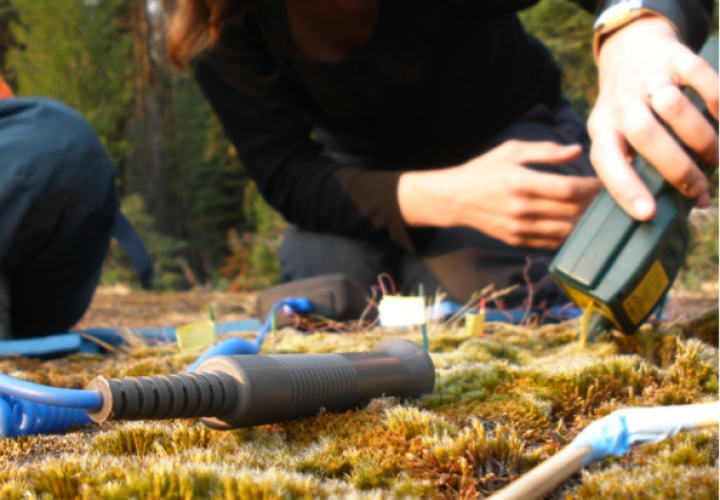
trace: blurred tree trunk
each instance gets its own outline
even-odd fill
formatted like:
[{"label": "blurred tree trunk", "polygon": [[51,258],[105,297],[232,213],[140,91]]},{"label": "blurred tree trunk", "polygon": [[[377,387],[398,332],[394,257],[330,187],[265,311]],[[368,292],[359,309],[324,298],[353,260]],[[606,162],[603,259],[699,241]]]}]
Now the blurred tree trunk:
[{"label": "blurred tree trunk", "polygon": [[[16,70],[19,96],[39,95],[58,99],[80,112],[96,130],[116,165],[119,194],[127,203],[136,207],[135,220],[144,219],[141,231],[156,258],[158,274],[173,286],[183,286],[182,279],[176,279],[177,270],[190,271],[203,283],[212,277],[229,254],[228,237],[233,232],[241,234],[256,231],[258,216],[243,210],[246,188],[251,181],[192,76],[172,69],[167,62],[164,47],[165,8],[171,3],[163,0],[0,0],[0,71],[7,53],[9,71]],[[6,28],[17,22],[14,34]],[[16,8],[24,24],[18,24]],[[26,50],[17,50],[22,43]]]},{"label": "blurred tree trunk", "polygon": [[134,147],[128,166],[127,172],[122,172],[126,185],[121,187],[121,194],[135,192],[140,193],[145,200],[148,211],[161,231],[172,232],[172,217],[169,212],[168,199],[169,176],[165,156],[166,143],[165,132],[165,119],[167,104],[167,92],[166,77],[151,56],[152,52],[153,29],[146,0],[129,0],[131,4],[130,9],[130,25],[132,29],[133,45],[132,55],[135,80],[134,110],[131,127],[131,137]]}]

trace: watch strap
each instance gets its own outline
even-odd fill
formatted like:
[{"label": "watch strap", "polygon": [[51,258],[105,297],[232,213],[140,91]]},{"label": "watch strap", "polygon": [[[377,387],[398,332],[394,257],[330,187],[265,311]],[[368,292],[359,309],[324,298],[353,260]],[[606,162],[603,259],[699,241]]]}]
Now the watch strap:
[{"label": "watch strap", "polygon": [[698,0],[599,0],[597,8],[598,17],[595,24],[596,40],[596,47],[600,36],[608,34],[616,30],[640,16],[647,14],[656,14],[666,19],[673,24],[683,42],[696,52],[700,50],[709,34],[711,23],[710,13],[702,6]]}]

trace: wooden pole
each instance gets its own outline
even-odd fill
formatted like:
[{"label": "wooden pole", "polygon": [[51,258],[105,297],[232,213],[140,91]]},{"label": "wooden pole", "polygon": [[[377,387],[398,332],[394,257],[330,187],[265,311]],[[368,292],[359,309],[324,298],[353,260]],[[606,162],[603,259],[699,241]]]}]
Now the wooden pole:
[{"label": "wooden pole", "polygon": [[592,452],[592,448],[588,446],[574,446],[570,445],[513,482],[492,496],[492,500],[530,500],[539,498],[552,490],[581,468],[584,461]]},{"label": "wooden pole", "polygon": [[692,405],[692,409],[694,414],[694,419],[697,426],[699,428],[717,427],[720,423],[720,403],[715,403]]},{"label": "wooden pole", "polygon": [[[592,452],[592,448],[588,446],[574,446],[572,444],[516,480],[495,494],[491,496],[492,500],[534,500],[548,493],[576,472],[581,469],[584,461]],[[720,403],[688,405],[685,411],[693,411],[694,420],[694,426],[687,426],[684,430],[699,428],[718,427],[720,420]]]}]

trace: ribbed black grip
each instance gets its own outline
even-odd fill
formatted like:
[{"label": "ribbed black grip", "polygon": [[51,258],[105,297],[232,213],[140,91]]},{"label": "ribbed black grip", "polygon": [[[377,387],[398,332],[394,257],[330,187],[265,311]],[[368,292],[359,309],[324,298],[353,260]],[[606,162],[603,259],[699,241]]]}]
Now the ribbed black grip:
[{"label": "ribbed black grip", "polygon": [[260,425],[314,415],[321,408],[332,411],[353,409],[374,397],[383,396],[415,397],[433,390],[435,378],[434,366],[431,357],[417,345],[406,340],[394,339],[382,342],[369,352],[360,353],[283,355],[244,355],[211,357],[199,365],[195,372],[176,375],[111,379],[100,377],[90,382],[87,389],[101,392],[105,403],[100,410],[87,413],[94,421],[184,418],[200,417],[203,423],[214,429],[227,429]]},{"label": "ribbed black grip", "polygon": [[226,413],[213,418],[203,418],[202,422],[214,429],[226,429],[261,425],[315,415],[322,408],[330,411],[351,410],[375,397],[386,396],[413,397],[434,390],[434,366],[428,353],[414,343],[399,338],[380,343],[372,351],[363,353],[236,356],[220,356],[207,359],[197,369],[197,373],[224,373],[237,380],[238,402]]},{"label": "ribbed black grip", "polygon": [[237,394],[235,380],[223,373],[204,372],[202,373],[185,373],[177,375],[142,377],[132,377],[120,379],[106,379],[100,376],[90,382],[86,389],[102,392],[104,404],[100,410],[87,413],[95,422],[103,422],[109,420],[134,420],[209,417],[217,416],[226,412],[235,402]]},{"label": "ribbed black grip", "polygon": [[290,379],[292,391],[288,411],[289,415],[304,415],[314,413],[321,406],[329,410],[344,408],[354,403],[357,384],[356,374],[351,364],[342,356],[335,354],[324,354],[320,355],[295,355],[269,356],[286,368],[286,372]]}]

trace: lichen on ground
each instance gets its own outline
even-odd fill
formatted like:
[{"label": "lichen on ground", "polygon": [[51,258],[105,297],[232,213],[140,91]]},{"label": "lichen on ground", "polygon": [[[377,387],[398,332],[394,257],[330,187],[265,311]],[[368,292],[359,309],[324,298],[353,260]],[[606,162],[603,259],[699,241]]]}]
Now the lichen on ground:
[{"label": "lichen on ground", "polygon": [[[717,310],[703,322],[656,329],[645,327],[635,338],[604,338],[580,350],[576,340],[577,322],[532,329],[489,323],[483,337],[469,337],[462,328],[432,327],[429,347],[438,370],[435,392],[410,402],[387,398],[372,401],[367,407],[341,413],[319,412],[318,416],[295,421],[227,432],[211,431],[195,421],[112,423],[55,436],[39,436],[0,440],[0,498],[298,499],[327,498],[485,498],[564,447],[591,422],[619,408],[707,402],[718,399],[718,351],[708,343],[707,323],[712,321],[717,343]],[[590,465],[551,494],[551,498],[718,498],[718,430],[689,433]],[[178,353],[174,346],[138,346],[108,357],[83,355],[45,362],[13,358],[0,360],[0,372],[45,384],[64,387],[81,387],[98,374],[111,377],[172,373],[183,369],[195,356]],[[302,333],[285,330],[266,340],[263,353],[364,351],[390,335],[420,342],[420,333],[375,330],[363,333]],[[697,329],[706,342],[691,337]]]}]

